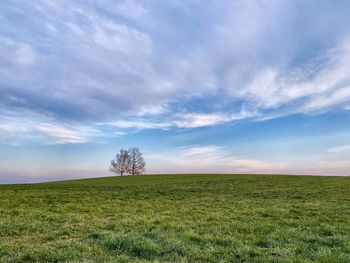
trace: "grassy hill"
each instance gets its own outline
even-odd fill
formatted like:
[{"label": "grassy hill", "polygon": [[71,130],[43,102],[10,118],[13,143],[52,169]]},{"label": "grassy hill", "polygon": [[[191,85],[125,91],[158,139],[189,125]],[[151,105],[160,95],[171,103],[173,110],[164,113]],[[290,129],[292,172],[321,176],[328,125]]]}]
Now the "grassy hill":
[{"label": "grassy hill", "polygon": [[313,177],[266,175],[148,175],[146,176],[102,178],[27,185],[0,185],[0,262],[183,262],[350,262],[350,177]]}]

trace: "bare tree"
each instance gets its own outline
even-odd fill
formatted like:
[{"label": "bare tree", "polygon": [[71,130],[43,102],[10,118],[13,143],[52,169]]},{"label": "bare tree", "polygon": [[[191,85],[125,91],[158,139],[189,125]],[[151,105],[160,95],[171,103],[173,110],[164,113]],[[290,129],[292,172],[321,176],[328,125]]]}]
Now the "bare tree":
[{"label": "bare tree", "polygon": [[127,150],[123,149],[122,148],[118,154],[117,152],[115,159],[111,161],[110,171],[111,171],[122,176],[126,173],[128,173],[130,169],[130,160],[129,153]]},{"label": "bare tree", "polygon": [[133,147],[135,148],[130,148],[128,151],[130,160],[129,173],[132,175],[140,175],[144,173],[145,171],[145,162],[141,152],[138,147]]},{"label": "bare tree", "polygon": [[138,175],[143,174],[145,171],[145,162],[141,152],[137,147],[132,148],[128,149],[130,150],[122,149],[116,154],[115,159],[111,160],[110,171],[111,171],[121,176],[125,174]]}]

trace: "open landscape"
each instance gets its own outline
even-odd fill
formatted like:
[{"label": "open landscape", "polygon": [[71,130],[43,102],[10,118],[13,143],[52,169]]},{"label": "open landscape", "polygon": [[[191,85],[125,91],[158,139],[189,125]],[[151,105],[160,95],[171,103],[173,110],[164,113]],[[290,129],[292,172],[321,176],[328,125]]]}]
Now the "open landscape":
[{"label": "open landscape", "polygon": [[0,2],[0,263],[40,262],[95,263],[114,262],[197,263],[266,263],[350,263],[350,0],[107,0],[8,0]]},{"label": "open landscape", "polygon": [[281,175],[214,175],[154,175],[100,178],[25,185],[0,185],[0,262],[6,262],[267,262],[350,262],[350,177],[287,176]]}]

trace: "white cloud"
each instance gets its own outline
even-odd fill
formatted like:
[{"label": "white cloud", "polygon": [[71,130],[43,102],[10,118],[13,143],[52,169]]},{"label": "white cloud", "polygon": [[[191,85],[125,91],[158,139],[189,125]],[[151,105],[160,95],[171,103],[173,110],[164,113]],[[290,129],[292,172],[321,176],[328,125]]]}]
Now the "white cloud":
[{"label": "white cloud", "polygon": [[232,151],[222,146],[210,145],[206,146],[197,146],[183,147],[168,151],[164,153],[152,155],[148,155],[147,157],[149,172],[158,173],[176,172],[195,173],[238,173],[240,172],[249,173],[279,172],[286,168],[284,164],[271,164],[260,160],[242,159],[235,156]]},{"label": "white cloud", "polygon": [[22,118],[20,119],[12,114],[8,113],[4,116],[0,116],[0,136],[1,140],[0,143],[11,145],[20,145],[30,140],[41,141],[39,142],[50,144],[63,144],[86,143],[95,140],[100,141],[108,137],[118,137],[126,134],[124,131],[112,129],[106,130],[99,124],[93,125],[83,125],[75,123],[59,122],[47,117],[45,118],[39,114],[35,115],[23,112],[23,116],[31,116],[28,118]]},{"label": "white cloud", "polygon": [[129,56],[137,55],[138,56],[151,54],[152,50],[152,42],[150,38],[146,34],[135,29],[124,25],[118,24],[112,21],[100,18],[101,22],[100,20],[97,24],[95,21],[95,27],[93,35],[93,39],[95,43],[99,45],[103,48],[109,51],[118,52],[126,54]]},{"label": "white cloud", "polygon": [[17,74],[22,70],[28,70],[30,67],[35,65],[39,59],[37,54],[31,45],[5,37],[0,34],[0,60],[1,58],[0,67],[0,75],[1,73],[5,76],[15,76],[19,78],[23,76]]},{"label": "white cloud", "polygon": [[350,144],[346,144],[348,145],[342,145],[334,147],[328,149],[328,152],[333,153],[337,153],[350,151]]},{"label": "white cloud", "polygon": [[19,64],[26,66],[28,65],[32,65],[34,64],[36,60],[34,51],[33,50],[29,45],[25,44],[20,44],[16,52],[16,58]]},{"label": "white cloud", "polygon": [[[216,161],[226,159],[226,155],[224,147],[212,145],[208,145],[210,146],[199,146],[185,147],[177,149],[176,154],[177,155],[183,157],[184,159],[187,158],[201,159],[204,161],[206,161],[202,159],[209,159],[212,161]],[[183,160],[186,161],[188,160]]]},{"label": "white cloud", "polygon": [[40,125],[37,129],[37,130],[46,134],[53,138],[55,143],[83,143],[87,142],[88,138],[88,134],[85,133],[87,132],[83,132],[80,130],[76,130],[59,125],[57,125],[45,123],[45,124]]},{"label": "white cloud", "polygon": [[217,114],[203,114],[193,113],[190,113],[186,114],[178,115],[178,120],[175,120],[174,123],[177,127],[184,128],[192,128],[208,126],[216,125],[225,122],[226,122],[230,119],[226,116]]},{"label": "white cloud", "polygon": [[[155,121],[140,118],[129,120],[117,120],[104,123],[101,123],[101,125],[107,125],[123,129],[128,129],[132,128],[137,129],[169,129],[173,127],[182,128],[194,128],[210,126],[221,124],[229,122],[248,118],[257,117],[259,113],[253,113],[243,110],[236,114],[229,114],[219,113],[215,114],[195,113],[189,113],[175,114],[170,116],[164,120],[153,120]],[[149,112],[144,114],[149,116]]]},{"label": "white cloud", "polygon": [[267,68],[258,73],[248,85],[237,90],[233,90],[233,95],[253,104],[256,109],[278,109],[281,107],[287,108],[284,111],[284,115],[297,112],[300,113],[307,113],[339,107],[350,100],[350,90],[349,86],[350,80],[350,58],[349,40],[346,40],[331,52],[324,54],[326,62],[317,60],[313,63],[308,65],[306,69],[301,69],[285,71],[278,69]]},{"label": "white cloud", "polygon": [[101,141],[106,137],[118,137],[126,134],[125,132],[116,130],[105,131],[98,125],[92,127],[90,126],[84,126],[75,124],[57,123],[52,122],[50,123],[38,123],[35,130],[39,132],[46,137],[41,139],[50,144],[66,144],[85,143],[90,142],[93,140]]},{"label": "white cloud", "polygon": [[139,120],[134,120],[136,121],[130,120],[128,121],[124,120],[120,120],[118,121],[114,121],[106,123],[102,123],[105,125],[109,125],[117,128],[126,129],[131,129],[129,128],[138,129],[167,129],[171,127],[172,126],[168,123],[160,123],[147,121]]},{"label": "white cloud", "polygon": [[311,101],[307,106],[306,108],[315,110],[318,109],[326,109],[332,106],[339,104],[343,102],[347,102],[350,98],[350,86],[336,90],[330,94],[323,94],[325,95],[318,96],[312,100]]},{"label": "white cloud", "polygon": [[113,1],[107,1],[106,3],[109,8],[110,11],[111,9],[113,13],[120,15],[124,17],[129,18],[136,20],[145,20],[149,18],[149,14],[146,8],[133,0],[128,0],[117,3]]},{"label": "white cloud", "polygon": [[243,109],[239,112],[235,114],[216,113],[214,114],[195,113],[175,114],[175,120],[173,121],[174,125],[180,128],[195,128],[200,127],[211,126],[225,123],[244,119],[256,117],[260,114],[257,113],[249,112]]}]

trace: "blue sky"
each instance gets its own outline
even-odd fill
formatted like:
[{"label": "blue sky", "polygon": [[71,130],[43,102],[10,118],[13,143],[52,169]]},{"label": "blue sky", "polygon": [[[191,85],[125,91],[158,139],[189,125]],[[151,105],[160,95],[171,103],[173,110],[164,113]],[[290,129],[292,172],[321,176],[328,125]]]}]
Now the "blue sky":
[{"label": "blue sky", "polygon": [[350,2],[345,0],[333,1],[243,1],[221,0],[209,1],[189,0],[184,1],[131,0],[115,1],[109,0],[85,1],[57,0],[18,1],[0,1],[0,183],[27,182],[111,175],[108,171],[109,162],[121,147],[139,146],[144,153],[148,173],[180,173],[184,172],[207,173],[276,173],[350,175]]}]

